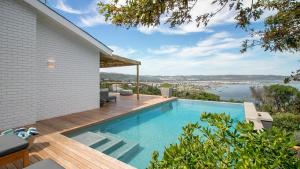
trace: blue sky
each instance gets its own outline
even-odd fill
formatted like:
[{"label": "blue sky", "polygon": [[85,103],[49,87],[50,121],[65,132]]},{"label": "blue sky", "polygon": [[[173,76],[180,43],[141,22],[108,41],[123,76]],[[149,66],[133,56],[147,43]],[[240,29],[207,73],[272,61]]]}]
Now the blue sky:
[{"label": "blue sky", "polygon": [[[118,27],[104,21],[103,17],[97,13],[97,2],[100,0],[47,0],[47,5],[58,12],[83,29],[113,49],[115,53],[130,58],[142,61],[141,74],[146,75],[204,75],[227,74],[272,74],[287,75],[292,71],[300,67],[300,54],[284,53],[274,53],[266,52],[258,46],[244,54],[239,53],[240,46],[242,41],[247,38],[247,34],[241,30],[236,28],[233,22],[233,13],[229,12],[222,12],[214,18],[208,27],[203,27],[197,28],[194,23],[185,24],[172,29],[166,24],[154,28],[142,27],[127,29],[122,27]],[[216,9],[208,3],[212,0],[200,0],[192,12],[192,16],[196,16],[200,12],[207,12]],[[122,68],[101,69],[101,71],[135,74],[135,67],[124,67]],[[254,24],[259,26],[259,23]]]}]

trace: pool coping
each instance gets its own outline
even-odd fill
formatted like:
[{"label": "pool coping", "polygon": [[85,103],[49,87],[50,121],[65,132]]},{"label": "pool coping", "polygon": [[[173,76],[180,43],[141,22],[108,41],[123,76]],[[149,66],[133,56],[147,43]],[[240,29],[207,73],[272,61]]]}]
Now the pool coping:
[{"label": "pool coping", "polygon": [[260,131],[258,130],[262,130],[266,127],[263,124],[264,121],[268,122],[272,122],[273,120],[273,119],[268,112],[258,112],[255,107],[255,105],[251,102],[244,102],[244,106],[245,118],[246,122],[253,122],[254,124],[254,129]]},{"label": "pool coping", "polygon": [[179,99],[176,97],[172,97],[170,98],[166,98],[168,99],[157,103],[156,103],[149,105],[141,106],[133,110],[126,112],[122,114],[117,114],[119,115],[114,116],[101,120],[80,126],[64,130],[61,131],[56,133],[66,138],[67,139],[69,139],[85,146],[88,148],[92,149],[103,155],[116,160],[122,164],[122,163],[126,166],[128,166],[134,169],[138,169],[137,168],[131,165],[121,161],[102,152],[96,150],[88,146],[81,143],[66,136],[68,134],[76,130],[81,130],[92,126],[95,125],[101,124],[106,122],[112,120],[135,113],[144,109],[146,109],[154,107],[158,105],[164,104]]},{"label": "pool coping", "polygon": [[185,99],[179,98],[176,100],[186,100],[193,101],[198,102],[196,101],[207,102],[213,102],[218,103],[233,104],[239,104],[243,105],[244,103],[241,102],[241,103],[232,102],[220,101],[204,100],[200,100],[192,99]]},{"label": "pool coping", "polygon": [[176,97],[170,97],[172,98],[168,98],[167,100],[152,104],[151,105],[141,106],[133,110],[129,111],[125,113],[119,114],[115,116],[114,116],[101,120],[80,126],[75,127],[70,129],[63,130],[59,132],[60,134],[64,135],[74,131],[75,130],[82,129],[90,127],[94,125],[96,125],[107,122],[108,121],[112,120],[128,115],[133,114],[144,109],[155,107],[155,106],[170,102],[179,99]]},{"label": "pool coping", "polygon": [[[77,130],[81,130],[96,125],[102,124],[108,121],[109,121],[122,117],[132,114],[136,113],[142,110],[155,107],[156,106],[170,102],[177,100],[183,100],[207,102],[225,103],[228,104],[237,104],[241,105],[241,103],[244,107],[245,117],[246,122],[252,121],[254,122],[255,128],[256,130],[260,130],[262,127],[263,129],[261,121],[258,121],[257,118],[251,118],[254,117],[256,113],[257,116],[257,112],[255,108],[253,103],[246,102],[242,103],[224,102],[212,101],[200,100],[182,99],[178,99],[176,96],[160,102],[149,105],[145,105],[138,107],[134,109],[121,114],[118,114],[114,116],[101,120],[87,124],[64,130],[61,131],[57,133],[67,138],[68,139],[72,139],[66,136],[66,135],[72,132]],[[137,168],[129,164],[123,162],[115,158],[114,159],[125,165],[134,168]],[[97,152],[109,157],[114,158],[106,154],[96,150]],[[84,145],[85,146],[92,149],[91,147]],[[76,141],[77,143],[82,144],[82,143]],[[254,111],[253,109],[254,106]]]}]

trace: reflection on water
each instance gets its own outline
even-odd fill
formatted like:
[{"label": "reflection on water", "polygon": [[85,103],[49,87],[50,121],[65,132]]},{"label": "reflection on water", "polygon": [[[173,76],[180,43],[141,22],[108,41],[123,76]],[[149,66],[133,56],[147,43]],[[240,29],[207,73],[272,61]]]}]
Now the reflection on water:
[{"label": "reflection on water", "polygon": [[170,101],[169,103],[162,104],[160,108],[160,111],[163,112],[167,112],[172,110],[173,109],[173,105]]},{"label": "reflection on water", "polygon": [[[210,89],[208,91],[218,95],[220,96],[222,100],[227,100],[232,99],[236,100],[253,101],[253,99],[251,95],[250,87],[253,86],[266,86],[274,84],[283,84],[279,82],[276,82],[278,83],[272,82],[270,83],[262,83],[236,84],[225,84],[218,86],[213,87]],[[295,87],[299,90],[300,90],[300,83],[291,83],[287,85],[289,85]]]}]

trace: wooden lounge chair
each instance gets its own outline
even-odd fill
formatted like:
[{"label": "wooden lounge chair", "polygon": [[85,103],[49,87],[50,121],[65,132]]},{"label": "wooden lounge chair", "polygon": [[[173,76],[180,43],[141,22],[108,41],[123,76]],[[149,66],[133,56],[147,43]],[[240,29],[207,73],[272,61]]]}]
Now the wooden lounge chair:
[{"label": "wooden lounge chair", "polygon": [[15,135],[2,135],[4,136],[0,136],[0,166],[3,165],[14,162],[15,161],[21,159],[23,159],[23,167],[25,167],[29,165],[29,153],[27,149],[27,148],[29,144],[27,141]]},{"label": "wooden lounge chair", "polygon": [[33,164],[28,167],[24,168],[27,169],[64,169],[64,167],[63,167],[54,161],[50,159],[45,159],[47,160],[43,160]]}]

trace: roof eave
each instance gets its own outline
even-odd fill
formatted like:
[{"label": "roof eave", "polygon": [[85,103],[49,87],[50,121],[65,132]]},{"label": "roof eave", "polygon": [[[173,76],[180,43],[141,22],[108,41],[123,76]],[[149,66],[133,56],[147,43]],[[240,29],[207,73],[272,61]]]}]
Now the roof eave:
[{"label": "roof eave", "polygon": [[45,5],[41,2],[37,0],[24,0],[24,1],[36,9],[40,12],[46,15],[57,22],[76,34],[80,36],[82,38],[86,40],[95,46],[102,52],[108,55],[112,55],[113,50],[101,42],[96,39],[92,36],[77,26],[70,21],[47,6]]}]

